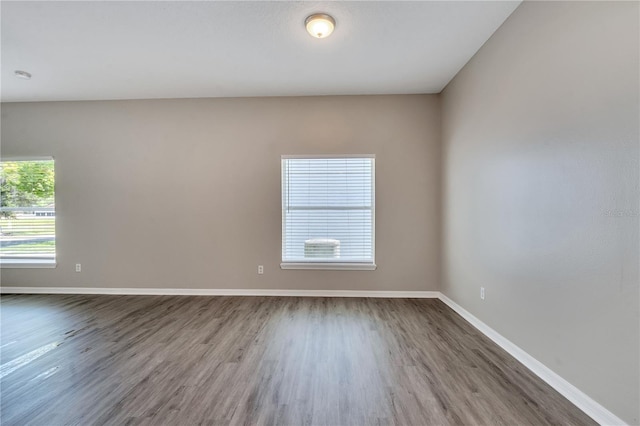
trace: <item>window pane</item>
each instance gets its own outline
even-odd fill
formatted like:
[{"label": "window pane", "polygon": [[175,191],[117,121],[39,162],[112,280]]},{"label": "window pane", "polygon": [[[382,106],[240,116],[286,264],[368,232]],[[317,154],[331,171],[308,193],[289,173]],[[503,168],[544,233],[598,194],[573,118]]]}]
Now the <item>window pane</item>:
[{"label": "window pane", "polygon": [[296,262],[315,262],[319,261],[346,262],[373,262],[373,158],[310,158],[308,159],[283,159],[283,168],[283,261]]},{"label": "window pane", "polygon": [[53,160],[36,160],[32,161],[0,161],[0,259],[7,261],[55,260],[55,181],[54,164]]}]

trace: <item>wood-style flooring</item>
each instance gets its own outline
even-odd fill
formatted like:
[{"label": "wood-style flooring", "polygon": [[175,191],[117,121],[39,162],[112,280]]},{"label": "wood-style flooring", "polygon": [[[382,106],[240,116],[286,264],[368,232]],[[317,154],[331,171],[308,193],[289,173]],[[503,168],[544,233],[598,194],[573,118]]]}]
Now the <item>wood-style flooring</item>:
[{"label": "wood-style flooring", "polygon": [[0,299],[0,393],[1,425],[95,425],[108,424],[193,425],[257,424],[262,425],[534,425],[557,424],[586,425],[594,422],[441,302],[435,299],[131,296],[55,295],[3,295]]}]

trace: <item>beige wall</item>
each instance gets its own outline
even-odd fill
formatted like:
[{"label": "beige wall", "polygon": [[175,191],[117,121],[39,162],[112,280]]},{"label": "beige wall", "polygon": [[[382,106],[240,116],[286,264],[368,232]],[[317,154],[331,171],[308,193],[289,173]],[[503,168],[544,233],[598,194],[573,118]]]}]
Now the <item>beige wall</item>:
[{"label": "beige wall", "polygon": [[[639,304],[638,281],[639,208],[638,7],[638,2],[524,2],[447,87],[443,94],[443,165],[444,171],[443,292],[455,301],[627,422],[639,423]],[[486,287],[486,300],[480,301],[480,286]]]},{"label": "beige wall", "polygon": [[[440,117],[438,96],[430,95],[408,96],[330,97],[31,103],[2,104],[2,156],[54,156],[56,160],[57,269],[2,269],[2,286],[212,288],[346,290],[438,290],[439,280]],[[376,271],[300,271],[280,269],[281,235],[280,160],[282,154],[376,154]],[[259,263],[265,266],[264,275],[256,275]],[[82,263],[82,273],[74,273],[75,263]]]}]

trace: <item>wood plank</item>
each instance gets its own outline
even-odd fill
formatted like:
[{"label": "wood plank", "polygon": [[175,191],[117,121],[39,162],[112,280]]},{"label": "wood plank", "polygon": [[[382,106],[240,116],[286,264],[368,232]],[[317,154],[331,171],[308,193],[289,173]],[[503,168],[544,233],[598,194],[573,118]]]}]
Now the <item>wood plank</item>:
[{"label": "wood plank", "polygon": [[596,423],[438,300],[430,299],[407,299],[65,295],[3,295],[0,299],[0,362],[3,366],[42,348],[47,351],[0,378],[0,416],[3,425],[42,424],[205,424],[422,425],[471,424],[535,425],[552,424],[587,425]]}]

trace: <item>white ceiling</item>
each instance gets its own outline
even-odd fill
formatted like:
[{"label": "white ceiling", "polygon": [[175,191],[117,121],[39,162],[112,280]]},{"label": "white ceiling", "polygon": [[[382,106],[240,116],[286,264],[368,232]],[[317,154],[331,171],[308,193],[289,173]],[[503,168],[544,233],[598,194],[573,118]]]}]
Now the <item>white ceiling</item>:
[{"label": "white ceiling", "polygon": [[[515,9],[521,1],[420,1],[409,2],[221,1],[198,2],[176,1],[159,2],[143,1],[111,2],[76,1],[2,2],[1,7],[1,101],[30,101],[312,95],[438,93]],[[304,18],[314,12],[327,12],[336,19],[336,31],[327,39],[313,39],[304,30]],[[34,75],[30,81],[16,79],[14,70],[26,70]]]}]

